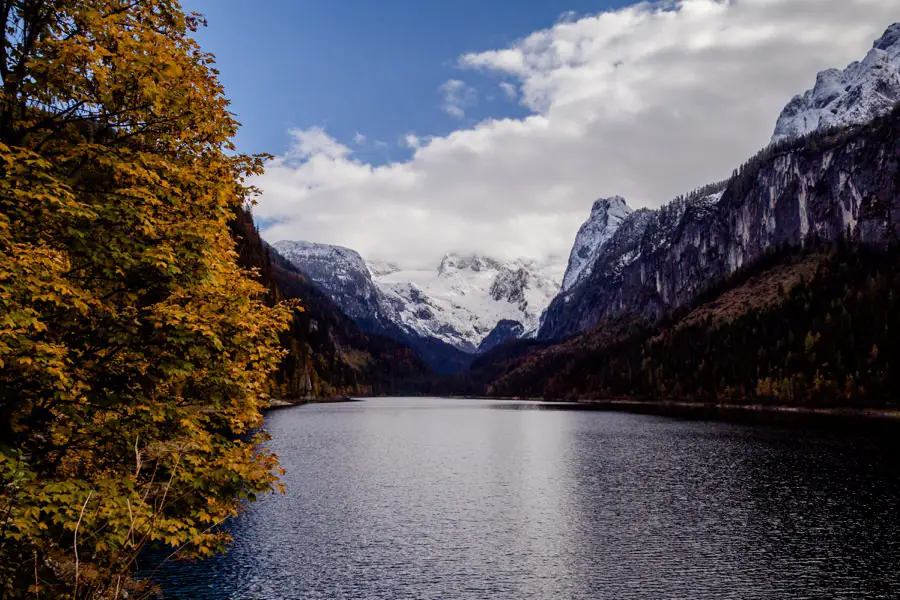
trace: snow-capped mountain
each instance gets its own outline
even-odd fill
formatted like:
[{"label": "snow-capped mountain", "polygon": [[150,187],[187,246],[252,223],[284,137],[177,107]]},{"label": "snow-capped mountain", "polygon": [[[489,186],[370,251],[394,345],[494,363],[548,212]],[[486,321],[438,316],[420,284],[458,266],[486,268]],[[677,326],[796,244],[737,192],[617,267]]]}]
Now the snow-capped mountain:
[{"label": "snow-capped mountain", "polygon": [[875,42],[873,47],[862,61],[854,62],[844,70],[830,69],[820,72],[812,89],[792,99],[779,117],[772,139],[773,143],[807,134],[819,129],[831,127],[865,123],[888,112],[900,99],[900,22],[889,27],[883,36]]},{"label": "snow-capped mountain", "polygon": [[[344,312],[370,331],[412,339],[414,347],[422,340],[436,340],[468,353],[475,353],[484,339],[503,321],[515,322],[521,325],[521,335],[535,335],[541,314],[559,289],[559,265],[552,263],[542,265],[526,260],[503,261],[481,256],[446,255],[436,270],[402,270],[397,264],[374,261],[366,263],[356,251],[343,247],[309,242],[281,241],[272,246],[324,291]],[[504,331],[515,331],[519,329],[507,324]]]},{"label": "snow-capped mountain", "polygon": [[594,203],[589,217],[578,231],[570,256],[567,269],[563,278],[561,291],[565,292],[572,288],[579,280],[589,275],[591,270],[597,259],[601,248],[613,235],[627,216],[633,212],[622,197],[616,196],[609,198],[601,198]]},{"label": "snow-capped mountain", "polygon": [[423,335],[439,339],[466,351],[474,352],[500,321],[513,321],[522,325],[525,335],[534,334],[539,326],[541,314],[559,289],[558,265],[542,265],[526,260],[502,261],[482,256],[464,256],[449,254],[443,258],[437,270],[393,270],[380,263],[370,265],[370,270],[376,283],[384,293],[397,312],[402,325]]},{"label": "snow-capped mountain", "polygon": [[[569,272],[574,274],[546,311],[538,337],[549,340],[565,338],[628,315],[653,322],[670,310],[687,305],[706,289],[777,248],[799,247],[812,237],[826,242],[848,237],[862,244],[885,245],[900,235],[900,177],[897,173],[900,157],[895,142],[900,132],[900,23],[889,27],[865,58],[842,71],[831,70],[820,73],[814,89],[794,98],[780,116],[772,142],[788,142],[777,147],[768,146],[742,166],[729,181],[704,187],[654,210],[643,209],[627,214],[604,241],[586,247],[583,256],[594,256],[585,267],[579,247],[574,247]],[[799,138],[826,127],[860,125],[859,130],[810,144]],[[872,122],[882,115],[891,115],[882,122]]]}]

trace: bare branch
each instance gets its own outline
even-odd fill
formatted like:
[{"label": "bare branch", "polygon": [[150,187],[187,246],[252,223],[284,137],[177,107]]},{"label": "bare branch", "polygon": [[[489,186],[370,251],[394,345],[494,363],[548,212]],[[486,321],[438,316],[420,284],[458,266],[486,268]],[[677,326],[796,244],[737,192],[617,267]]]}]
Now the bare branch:
[{"label": "bare branch", "polygon": [[74,532],[74,542],[75,564],[75,579],[73,597],[77,599],[77,593],[79,581],[79,566],[78,543],[78,531],[83,518],[84,513],[88,503],[94,491],[90,489],[88,496],[83,505]]}]

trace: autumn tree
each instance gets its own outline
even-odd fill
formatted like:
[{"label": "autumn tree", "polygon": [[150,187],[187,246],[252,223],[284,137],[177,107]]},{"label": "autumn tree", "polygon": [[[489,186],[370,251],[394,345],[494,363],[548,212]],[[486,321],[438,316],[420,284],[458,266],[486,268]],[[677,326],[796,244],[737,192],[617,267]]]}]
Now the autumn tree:
[{"label": "autumn tree", "polygon": [[261,410],[269,373],[280,359],[277,338],[286,321],[286,309],[261,303],[262,288],[238,267],[227,224],[252,192],[244,180],[261,169],[261,158],[235,154],[230,141],[237,128],[210,57],[191,39],[201,19],[184,13],[176,0],[0,0],[3,40],[0,49],[0,501],[0,598],[115,598],[134,595],[141,584],[129,576],[144,546],[159,543],[184,556],[205,556],[223,548],[228,537],[218,526],[251,498],[277,485],[275,457],[260,449]]}]

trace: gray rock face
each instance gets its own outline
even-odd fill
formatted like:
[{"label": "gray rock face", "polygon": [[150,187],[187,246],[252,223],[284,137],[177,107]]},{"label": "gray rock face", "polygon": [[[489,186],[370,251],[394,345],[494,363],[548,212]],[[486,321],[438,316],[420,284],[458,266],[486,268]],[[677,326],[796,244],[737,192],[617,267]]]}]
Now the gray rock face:
[{"label": "gray rock face", "polygon": [[396,320],[395,312],[374,282],[365,262],[357,252],[345,247],[301,241],[281,241],[272,245],[278,252],[295,266],[300,269],[336,303],[346,315],[361,323],[370,325],[369,330],[376,329],[377,324],[384,325],[392,324]]},{"label": "gray rock face", "polygon": [[[505,301],[510,303],[519,304],[526,303],[525,293],[528,287],[530,273],[522,267],[515,269],[503,265],[498,271],[498,273],[491,285],[490,292],[490,296],[496,301]],[[522,307],[523,311],[528,307]]]},{"label": "gray rock face", "polygon": [[594,202],[590,216],[581,227],[578,232],[570,255],[566,272],[563,279],[561,290],[565,292],[569,290],[582,279],[589,275],[599,255],[601,249],[615,233],[621,224],[633,211],[621,196],[616,196],[609,198],[601,198]]},{"label": "gray rock face", "polygon": [[655,320],[669,310],[686,305],[709,287],[779,246],[799,246],[813,238],[832,241],[847,235],[863,244],[882,245],[897,239],[900,225],[900,108],[885,118],[833,138],[815,135],[786,146],[770,147],[748,163],[726,184],[712,187],[673,202],[656,211],[642,210],[629,215],[601,250],[590,275],[566,293],[559,294],[548,309],[538,336],[543,339],[559,339],[593,328],[603,320],[629,314]]},{"label": "gray rock face", "polygon": [[511,320],[500,320],[488,336],[486,336],[479,346],[478,351],[482,353],[490,350],[503,343],[521,338],[525,332],[525,328],[521,323]]}]

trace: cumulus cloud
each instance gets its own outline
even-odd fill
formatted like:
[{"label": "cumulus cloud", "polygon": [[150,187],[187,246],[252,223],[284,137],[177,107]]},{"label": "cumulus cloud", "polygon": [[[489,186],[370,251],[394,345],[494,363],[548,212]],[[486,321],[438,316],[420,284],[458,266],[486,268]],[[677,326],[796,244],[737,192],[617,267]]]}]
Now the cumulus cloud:
[{"label": "cumulus cloud", "polygon": [[779,112],[792,96],[812,86],[817,71],[862,58],[887,25],[900,18],[900,5],[894,0],[666,0],[578,18],[568,17],[511,45],[459,57],[459,66],[517,84],[521,102],[531,110],[526,117],[488,119],[443,136],[420,138],[410,159],[381,165],[368,164],[320,128],[292,132],[291,148],[271,163],[266,174],[253,183],[265,191],[255,212],[269,224],[263,233],[267,240],[302,239],[356,247],[365,257],[393,260],[406,265],[433,265],[448,251],[489,253],[500,257],[566,255],[595,197],[622,194],[632,206],[657,206],[692,188],[724,177],[768,141]]},{"label": "cumulus cloud", "polygon": [[451,79],[444,83],[440,88],[443,98],[442,109],[447,113],[457,118],[462,119],[465,115],[465,111],[477,104],[478,98],[476,90],[462,81],[455,79]]}]

